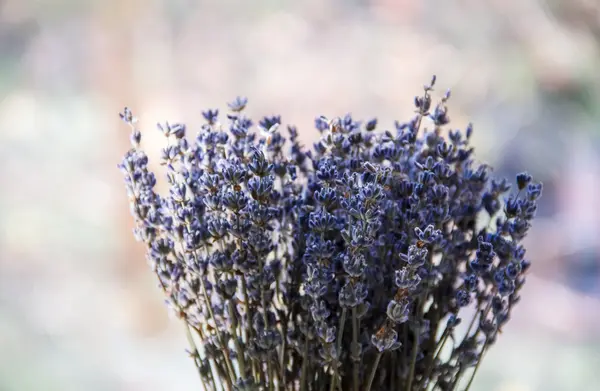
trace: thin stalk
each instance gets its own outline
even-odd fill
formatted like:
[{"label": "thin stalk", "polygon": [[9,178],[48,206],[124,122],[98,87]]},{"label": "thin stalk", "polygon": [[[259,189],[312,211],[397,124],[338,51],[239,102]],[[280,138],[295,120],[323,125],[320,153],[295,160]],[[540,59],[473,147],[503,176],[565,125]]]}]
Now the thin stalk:
[{"label": "thin stalk", "polygon": [[[209,374],[213,390],[217,390],[213,367],[217,365],[215,359],[208,357],[210,369]],[[193,330],[197,333],[201,340],[203,342],[206,338],[203,333],[201,329],[199,328],[192,327]]]},{"label": "thin stalk", "polygon": [[[211,317],[215,323],[215,327],[219,343],[224,349],[223,355],[228,371],[229,376],[225,376],[227,382],[229,386],[229,389],[233,389],[233,385],[236,379],[234,370],[229,357],[229,353],[227,347],[223,345],[223,341],[212,310],[212,306],[207,294],[205,287],[203,275],[202,277],[200,274],[199,279],[201,283],[203,295]],[[193,253],[194,260],[196,263],[198,262],[197,255],[194,251]],[[189,225],[190,224],[186,224],[185,228],[188,233],[190,232]],[[182,252],[185,252],[184,246],[182,242],[180,242]],[[164,291],[164,285],[159,277],[159,279]],[[214,361],[215,366],[218,366],[216,360]],[[206,252],[208,256],[208,249],[205,248]],[[213,377],[213,383],[214,381],[214,374]],[[212,376],[212,369],[211,374]]]},{"label": "thin stalk", "polygon": [[261,362],[257,360],[256,363],[256,364],[258,368],[259,379],[258,383],[262,384],[266,382],[265,372],[263,366]]},{"label": "thin stalk", "polygon": [[215,380],[214,371],[213,367],[217,364],[211,359],[209,359],[209,365],[210,369],[209,373],[209,377],[211,384],[211,389],[215,391],[217,390],[217,385],[216,387],[217,382]]},{"label": "thin stalk", "polygon": [[467,339],[468,337],[475,322],[475,321],[479,315],[479,307],[478,307],[475,312],[474,316],[473,316],[465,334],[462,341],[468,340]]},{"label": "thin stalk", "polygon": [[333,368],[334,372],[330,387],[330,391],[334,391],[336,387],[338,375],[338,369],[337,364],[341,355],[341,345],[343,336],[343,332],[346,318],[346,307],[343,307],[339,323],[339,327],[337,339],[336,344],[336,351],[337,357],[334,363]]},{"label": "thin stalk", "polygon": [[189,326],[186,321],[185,327],[186,335],[187,339],[191,349],[191,354],[194,360],[195,365],[198,371],[198,373],[201,379],[202,384],[205,389],[207,388],[205,384],[204,377],[202,374],[200,366],[200,356],[195,342],[190,332]]},{"label": "thin stalk", "polygon": [[[286,361],[287,339],[288,323],[290,318],[290,314],[289,310],[287,316],[282,316],[281,323],[281,329],[282,341],[280,359],[280,380],[284,388],[286,384],[286,369],[289,363]],[[282,301],[282,305],[284,305],[283,300]]]},{"label": "thin stalk", "polygon": [[[358,326],[357,311],[356,307],[352,307],[352,322],[353,326],[352,329],[352,333],[353,347],[356,347],[358,344]],[[353,390],[358,391],[359,385],[359,365],[358,358],[355,358],[353,364]]]},{"label": "thin stalk", "polygon": [[418,351],[418,341],[419,337],[418,335],[420,332],[420,326],[418,326],[416,331],[415,334],[415,338],[410,367],[408,380],[407,384],[406,391],[411,391],[415,368],[417,355]]},{"label": "thin stalk", "polygon": [[277,359],[273,360],[273,379],[278,381],[277,382],[279,385],[281,380],[280,378],[280,375],[281,369],[279,365],[279,363]]},{"label": "thin stalk", "polygon": [[213,312],[211,303],[206,290],[204,280],[201,276],[199,279],[200,280],[202,292],[206,303],[209,314],[215,323],[215,328],[217,336],[218,341],[221,346],[223,350],[223,355],[229,376],[226,377],[230,389],[234,388],[232,385],[235,381],[235,373],[229,355],[229,349],[224,343],[219,327],[216,323],[216,319]]},{"label": "thin stalk", "polygon": [[486,339],[486,341],[479,356],[478,361],[472,373],[469,381],[464,391],[469,391],[469,390],[477,372],[480,365],[482,361],[483,357],[487,350],[488,345],[488,341]]},{"label": "thin stalk", "polygon": [[[248,318],[247,327],[242,330],[243,339],[244,343],[248,343],[250,335],[250,325],[249,298],[247,291],[247,287],[245,275],[241,272],[242,292],[244,299],[244,309],[245,313]],[[243,242],[241,238],[238,238],[238,247],[241,252],[243,248]],[[240,221],[240,217],[239,212],[235,214],[236,216],[236,222],[239,228]]]},{"label": "thin stalk", "polygon": [[439,355],[441,352],[450,334],[450,330],[447,326],[434,352],[433,358],[430,363],[426,371],[426,374],[423,379],[425,382],[429,378],[432,372],[435,365],[436,360],[438,359]]},{"label": "thin stalk", "polygon": [[243,330],[245,340],[243,341],[247,344],[251,335],[251,329],[250,325],[251,323],[250,319],[249,302],[249,296],[247,290],[247,285],[245,275],[242,274],[241,278],[242,286],[242,291],[244,298],[244,308],[246,315],[248,318],[246,323],[247,325],[246,329]]},{"label": "thin stalk", "polygon": [[271,391],[273,391],[274,387],[273,380],[273,371],[272,364],[270,360],[271,359],[267,359],[267,378],[269,389]]},{"label": "thin stalk", "polygon": [[[238,362],[240,374],[240,377],[245,378],[246,374],[246,365],[245,361],[244,352],[239,342],[239,339],[237,331],[237,325],[234,326],[236,327],[232,327],[232,334],[234,341],[234,345],[238,358]],[[236,311],[233,300],[228,300],[229,310],[232,316],[237,318]]]},{"label": "thin stalk", "polygon": [[274,387],[273,380],[273,369],[272,364],[270,358],[267,358],[267,375],[268,387],[270,391],[273,391]]},{"label": "thin stalk", "polygon": [[[489,312],[491,308],[491,300],[488,305],[484,311],[481,314],[479,318],[480,320],[485,318]],[[472,338],[476,339],[481,329],[477,328],[474,333]],[[462,367],[461,366],[459,374],[461,377],[464,373],[466,368]],[[468,333],[467,333],[464,338],[461,342],[461,346],[466,341],[468,337]],[[454,386],[458,385],[458,381],[455,381]],[[484,346],[487,345],[487,338]]]},{"label": "thin stalk", "polygon": [[[468,337],[473,326],[475,322],[475,321],[480,313],[479,308],[479,304],[477,310],[475,313],[469,325],[469,327],[462,342],[461,343],[465,341]],[[492,301],[490,300],[486,308],[483,312],[483,313],[479,318],[480,320],[486,317],[490,310]]]},{"label": "thin stalk", "polygon": [[[440,326],[440,314],[439,307],[433,303],[428,310],[427,315],[429,315],[430,325],[430,329],[436,332],[431,332],[427,341],[427,351],[432,353],[427,355],[425,362],[426,373],[429,369],[428,368],[432,367],[435,363],[436,354],[439,347],[440,343],[444,338],[448,328],[447,321],[444,327],[444,329],[439,339],[437,339],[437,331]],[[421,383],[427,383],[427,378],[423,376],[420,380],[418,389],[419,387],[420,389]],[[433,299],[436,300],[435,293]]]},{"label": "thin stalk", "polygon": [[464,373],[464,369],[462,365],[459,366],[459,371],[457,375],[452,384],[451,390],[454,390],[459,383]]},{"label": "thin stalk", "polygon": [[[413,349],[410,367],[408,380],[407,384],[406,391],[411,391],[414,375],[416,363],[417,355],[419,347],[419,343],[421,328],[421,324],[419,323],[414,333]],[[417,319],[421,320],[423,313],[423,307],[419,301],[418,304],[418,312]]]},{"label": "thin stalk", "polygon": [[306,374],[308,363],[308,338],[309,337],[305,336],[305,342],[302,367],[301,373],[300,384],[301,391],[305,391],[306,389]]},{"label": "thin stalk", "polygon": [[318,385],[317,390],[322,390],[326,387],[324,387],[325,376],[328,371],[327,365],[323,370],[318,372]]},{"label": "thin stalk", "polygon": [[[196,345],[190,333],[189,329],[190,325],[184,319],[186,331],[186,337],[188,338],[188,342],[193,352],[199,357],[199,353]],[[162,290],[163,290],[164,294],[168,296],[166,287],[159,276],[158,280]],[[175,306],[176,306],[179,313],[182,314],[184,313],[180,306],[174,302]],[[199,366],[198,365],[198,361],[195,360],[195,365],[197,368],[200,376],[202,377]],[[212,380],[214,385],[214,376]],[[214,361],[211,358],[210,361]],[[212,376],[212,369],[211,374]],[[216,361],[215,364],[216,366]]]},{"label": "thin stalk", "polygon": [[[267,308],[263,285],[261,282],[260,286],[260,290],[261,302],[263,310],[263,319],[265,327],[267,330],[269,327],[267,312]],[[273,369],[272,364],[270,359],[267,360],[268,384],[269,391],[273,391]],[[261,257],[258,257],[259,261],[259,265],[260,273],[263,274],[264,266]]]},{"label": "thin stalk", "polygon": [[447,340],[451,333],[450,329],[446,328],[438,345],[437,345],[434,357],[434,361],[438,358]]},{"label": "thin stalk", "polygon": [[287,363],[285,360],[286,354],[285,356],[286,351],[287,333],[287,318],[284,323],[282,325],[282,344],[280,361],[281,379],[282,386],[285,386],[286,382],[286,367]]},{"label": "thin stalk", "polygon": [[260,381],[260,372],[258,368],[257,361],[254,359],[252,359],[252,371],[254,378],[255,383],[259,383]]},{"label": "thin stalk", "polygon": [[[279,285],[279,279],[278,277],[275,281],[275,286],[274,305],[275,308],[275,299],[282,307],[283,305],[283,301],[280,297],[281,295],[281,291]],[[278,256],[274,257],[277,258],[277,257]]]},{"label": "thin stalk", "polygon": [[[408,352],[409,352],[407,348],[408,346],[408,325],[409,324],[405,323],[402,325],[403,333],[403,342],[402,346],[404,346],[405,347],[401,353],[401,366],[403,369],[407,367],[409,357]],[[403,380],[404,378],[405,380],[405,371],[403,370],[401,374]]]},{"label": "thin stalk", "polygon": [[377,369],[380,359],[382,355],[382,352],[378,352],[374,363],[370,373],[366,389],[364,390],[369,391],[370,391]]},{"label": "thin stalk", "polygon": [[390,390],[394,390],[395,388],[396,374],[397,373],[396,368],[396,363],[397,355],[395,351],[392,352],[392,355],[390,367]]},{"label": "thin stalk", "polygon": [[[192,354],[194,358],[194,363],[198,370],[199,374],[202,378],[201,370],[199,364],[200,355],[195,342],[190,331],[190,327],[192,327],[185,318],[183,320],[185,324],[186,337],[190,346]],[[165,294],[167,294],[167,290],[166,287],[159,276],[158,278],[159,282],[162,289]],[[179,314],[185,314],[185,313],[178,303],[174,302],[174,304],[178,310]],[[183,243],[180,242],[181,250],[183,252],[185,251]],[[213,382],[214,384],[214,377]],[[212,376],[212,370],[211,373]]]}]

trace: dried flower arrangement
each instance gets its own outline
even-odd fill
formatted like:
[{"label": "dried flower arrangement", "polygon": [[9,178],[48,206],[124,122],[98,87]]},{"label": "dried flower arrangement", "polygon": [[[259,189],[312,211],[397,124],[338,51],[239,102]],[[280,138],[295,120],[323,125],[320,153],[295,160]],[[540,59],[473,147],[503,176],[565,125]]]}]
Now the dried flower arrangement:
[{"label": "dried flower arrangement", "polygon": [[[185,124],[158,125],[168,142],[161,156],[170,190],[166,196],[155,192],[156,176],[148,170],[148,158],[141,148],[141,133],[129,108],[120,117],[132,128],[131,147],[120,164],[136,224],[135,236],[147,246],[147,257],[171,308],[185,323],[193,359],[205,390],[446,390],[469,389],[481,360],[509,319],[530,266],[521,243],[535,214],[542,188],[526,172],[516,176],[516,192],[507,181],[490,179],[488,166],[474,164],[470,124],[464,132],[449,130],[446,139],[443,133],[449,122],[446,93],[439,103],[431,105],[435,76],[415,100],[416,114],[408,123],[395,123],[395,131],[376,131],[377,121],[357,122],[349,115],[331,120],[319,116],[314,122],[322,137],[309,151],[299,143],[297,128],[287,125],[287,140],[281,133],[281,117],[264,117],[256,127],[243,113],[247,100],[240,97],[230,103],[225,122],[220,122],[218,109],[204,112],[205,123],[195,139],[187,139]],[[474,316],[463,320],[466,306],[476,309]],[[469,325],[459,336],[457,324]]]}]

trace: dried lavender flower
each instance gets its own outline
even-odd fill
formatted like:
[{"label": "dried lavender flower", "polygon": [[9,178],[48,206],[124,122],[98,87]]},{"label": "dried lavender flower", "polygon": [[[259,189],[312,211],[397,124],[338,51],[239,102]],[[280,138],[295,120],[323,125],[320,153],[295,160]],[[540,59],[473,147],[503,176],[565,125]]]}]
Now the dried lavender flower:
[{"label": "dried lavender flower", "polygon": [[[192,139],[185,124],[158,124],[158,129],[168,141],[160,156],[169,190],[164,195],[155,190],[157,181],[142,147],[142,134],[131,111],[127,107],[119,117],[130,126],[132,146],[120,164],[136,226],[135,237],[146,245],[148,261],[173,312],[185,322],[191,345],[190,352],[206,390],[407,390],[452,390],[470,367],[477,366],[511,316],[530,265],[521,243],[535,215],[542,188],[527,172],[516,175],[516,191],[511,194],[509,181],[490,179],[488,166],[475,164],[469,142],[474,128],[470,124],[465,131],[451,130],[446,140],[442,130],[450,121],[448,109],[449,92],[436,104],[431,101],[435,78],[414,101],[417,115],[405,123],[396,122],[395,130],[376,131],[377,118],[361,123],[348,114],[340,118],[317,117],[314,123],[322,138],[309,151],[300,144],[296,127],[288,126],[286,136],[281,116],[264,117],[255,123],[243,114],[249,100],[241,96],[228,103],[230,112],[223,118],[213,109],[201,112],[206,122]],[[455,334],[462,308],[475,305],[476,311],[465,336]],[[491,223],[481,228],[476,222],[486,215]],[[450,347],[450,355],[442,360],[438,352]]]}]

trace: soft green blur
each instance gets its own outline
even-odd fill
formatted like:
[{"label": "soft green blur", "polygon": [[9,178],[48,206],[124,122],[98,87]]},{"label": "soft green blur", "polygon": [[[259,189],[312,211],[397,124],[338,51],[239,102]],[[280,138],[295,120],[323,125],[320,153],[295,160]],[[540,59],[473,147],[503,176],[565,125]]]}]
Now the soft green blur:
[{"label": "soft green blur", "polygon": [[436,73],[438,97],[451,88],[450,115],[457,129],[473,120],[479,160],[495,165],[497,174],[511,176],[526,169],[546,185],[539,216],[527,243],[534,270],[512,321],[486,359],[471,390],[500,391],[596,391],[600,382],[600,208],[596,207],[600,192],[600,3],[587,0],[427,0],[247,1],[141,0],[0,0],[0,299],[0,391],[55,390],[121,391],[200,390],[192,362],[186,357],[184,332],[177,320],[170,319],[144,259],[142,246],[134,242],[125,192],[116,165],[128,146],[128,130],[116,115],[127,104],[140,119],[147,148],[157,150],[160,145],[154,123],[166,120],[187,122],[190,130],[200,127],[200,109],[221,107],[236,95],[248,95],[250,115],[282,114],[284,121],[298,125],[307,146],[316,138],[312,120],[319,115],[335,116],[351,112],[357,117],[377,116],[386,128],[393,128],[393,119],[408,120],[413,97]]}]

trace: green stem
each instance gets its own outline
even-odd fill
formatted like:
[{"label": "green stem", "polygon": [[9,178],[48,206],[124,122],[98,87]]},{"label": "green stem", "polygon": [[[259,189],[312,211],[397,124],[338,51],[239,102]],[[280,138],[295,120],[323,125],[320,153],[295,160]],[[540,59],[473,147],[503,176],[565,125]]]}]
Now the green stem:
[{"label": "green stem", "polygon": [[[238,358],[238,362],[240,373],[241,378],[245,379],[246,375],[246,365],[245,361],[244,352],[239,342],[239,339],[237,331],[237,325],[234,325],[234,327],[231,327],[234,344]],[[237,319],[237,312],[234,305],[233,300],[228,300],[228,304],[231,315]]]},{"label": "green stem", "polygon": [[302,367],[300,382],[301,391],[305,391],[306,389],[306,374],[308,363],[308,338],[309,337],[305,336],[305,342]]},{"label": "green stem", "polygon": [[251,323],[249,305],[249,297],[247,291],[247,285],[245,275],[242,274],[241,278],[242,286],[242,291],[244,298],[244,308],[247,319],[246,326],[248,326],[244,329],[244,333],[245,343],[248,343],[249,339],[251,335],[251,330],[250,325]]},{"label": "green stem", "polygon": [[221,385],[223,390],[227,391],[229,390],[233,390],[233,389],[230,385],[230,381],[228,377],[228,375],[225,371],[221,362],[218,362],[215,360],[216,365],[215,366],[217,378],[220,380],[222,379],[226,379],[227,384],[223,384],[221,381],[220,384]]},{"label": "green stem", "polygon": [[324,390],[325,387],[324,386],[325,376],[328,371],[328,369],[326,365],[323,370],[318,372],[318,380],[317,384],[318,384],[317,390]]},{"label": "green stem", "polygon": [[[210,369],[209,373],[212,389],[216,391],[217,390],[215,378],[214,373],[214,366],[215,368],[217,364],[216,361],[212,358],[208,358]],[[201,341],[207,340],[200,328],[190,327],[197,333],[200,338]]]},{"label": "green stem", "polygon": [[395,388],[396,372],[396,363],[397,355],[395,351],[391,351],[392,356],[390,366],[390,390],[394,390]]},{"label": "green stem", "polygon": [[[485,310],[481,312],[480,320],[481,322],[481,319],[485,319],[491,308],[491,300]],[[461,366],[460,371],[459,369],[459,374],[456,379],[453,386],[454,388],[458,383],[458,381],[460,378],[464,373],[467,368]],[[476,339],[479,334],[480,330],[478,327],[472,337],[474,339]],[[467,342],[469,331],[468,331],[463,340],[462,340],[460,345],[461,345]],[[487,338],[484,346],[487,345]],[[473,322],[476,317],[474,317],[472,321],[473,324]],[[477,366],[478,364],[479,366],[479,360],[478,362]],[[482,352],[483,354],[483,349]]]},{"label": "green stem", "polygon": [[376,372],[380,359],[382,355],[382,352],[378,352],[369,377],[366,389],[364,390],[369,391],[370,391]]},{"label": "green stem", "polygon": [[[197,347],[189,330],[190,324],[184,319],[186,331],[186,336],[194,354],[199,358],[199,353]],[[164,294],[168,296],[166,287],[162,281],[159,275],[158,280],[160,285],[164,293]],[[175,302],[173,302],[180,314],[184,313],[183,309]],[[195,358],[195,364],[198,370],[200,376],[202,377],[199,365],[197,360]],[[212,380],[214,388],[214,376]],[[212,376],[212,369],[211,371],[211,378]],[[216,361],[215,364],[216,366]]]},{"label": "green stem", "polygon": [[202,293],[204,297],[209,314],[215,323],[215,328],[217,336],[218,341],[221,346],[223,350],[223,355],[225,363],[227,367],[227,371],[229,375],[226,378],[230,389],[233,389],[233,385],[235,381],[235,373],[229,355],[229,349],[224,343],[220,330],[216,322],[216,318],[213,313],[212,306],[205,287],[204,280],[201,275],[199,279],[201,284]]},{"label": "green stem", "polygon": [[[469,327],[461,343],[461,344],[468,339],[471,330],[475,322],[475,321],[480,313],[479,309],[479,305],[478,304],[477,310],[474,315],[469,325]],[[483,312],[483,314],[479,317],[480,321],[486,317],[490,310],[492,301],[490,300],[486,308]]]},{"label": "green stem", "polygon": [[266,375],[263,366],[262,362],[257,359],[255,362],[257,367],[258,373],[258,383],[262,385],[263,384],[266,382]]},{"label": "green stem", "polygon": [[[403,341],[402,345],[404,348],[402,352],[400,353],[401,355],[401,368],[405,368],[407,365],[409,356],[407,346],[408,348],[408,323],[404,323],[402,326],[403,332]],[[405,379],[404,370],[403,370],[401,375],[403,380]]]},{"label": "green stem", "polygon": [[462,341],[464,341],[463,342],[467,340],[473,326],[479,314],[479,308],[477,308],[473,317],[472,318],[468,328]]},{"label": "green stem", "polygon": [[[352,307],[352,334],[353,346],[354,348],[358,346],[358,326],[357,311],[356,307]],[[353,390],[358,391],[359,385],[359,361],[358,357],[353,357]]]},{"label": "green stem", "polygon": [[[250,335],[249,336],[251,322],[250,318],[249,307],[249,299],[247,291],[246,279],[244,274],[240,272],[241,276],[242,288],[242,292],[244,299],[244,309],[246,317],[248,318],[246,324],[246,328],[242,330],[244,341],[244,343],[248,343]],[[239,251],[243,251],[243,242],[241,238],[238,238],[238,247]],[[240,217],[239,212],[236,215],[236,222],[239,228],[240,222]]]},{"label": "green stem", "polygon": [[209,368],[210,366],[209,376],[211,384],[211,389],[215,391],[217,390],[217,385],[216,387],[217,382],[215,381],[214,368],[216,365],[215,361],[213,359],[209,359]]},{"label": "green stem", "polygon": [[281,380],[279,376],[281,372],[281,369],[279,365],[279,362],[276,358],[272,363],[273,367],[273,371],[274,381],[277,380],[277,384],[280,384]]},{"label": "green stem", "polygon": [[195,365],[198,371],[198,373],[201,379],[202,384],[205,389],[207,388],[205,384],[204,377],[202,374],[200,364],[200,356],[195,342],[192,336],[189,327],[186,321],[185,325],[186,337],[190,346],[191,350],[191,354],[194,360]]},{"label": "green stem", "polygon": [[[421,324],[419,323],[415,330],[414,335],[413,349],[410,367],[409,376],[407,384],[406,391],[411,391],[412,387],[416,363],[417,355],[419,347],[419,343],[421,327]],[[417,302],[418,308],[418,313],[417,318],[419,322],[420,322],[423,314],[423,307],[419,301]]]},{"label": "green stem", "polygon": [[[261,302],[263,310],[263,318],[265,329],[269,329],[269,325],[267,313],[267,309],[264,288],[261,282],[260,286],[260,290]],[[273,371],[272,364],[270,358],[268,358],[267,361],[268,382],[269,390],[273,391]],[[263,274],[264,266],[261,258],[259,257],[259,265],[260,273]]]},{"label": "green stem", "polygon": [[259,372],[257,363],[255,359],[252,359],[252,371],[254,378],[255,383],[259,383],[260,381],[260,372]]},{"label": "green stem", "polygon": [[486,339],[486,341],[479,356],[478,361],[472,373],[469,381],[464,391],[469,391],[469,390],[477,372],[480,365],[482,361],[483,357],[487,350],[488,345],[488,341]]},{"label": "green stem", "polygon": [[436,347],[433,357],[426,371],[426,375],[423,378],[423,382],[426,382],[429,378],[435,366],[435,363],[439,356],[447,340],[449,335],[450,335],[450,330],[447,326],[441,338],[439,343]]},{"label": "green stem", "polygon": [[460,368],[459,366],[459,371],[457,375],[452,384],[452,387],[449,388],[452,390],[454,390],[459,383],[464,373],[464,369],[461,364]]},{"label": "green stem", "polygon": [[267,358],[267,368],[268,380],[267,378],[269,389],[271,391],[273,391],[274,387],[273,380],[273,371],[272,364],[270,358]]},{"label": "green stem", "polygon": [[287,329],[287,318],[285,323],[282,326],[282,344],[280,361],[281,379],[282,387],[285,387],[286,381],[286,372],[287,362],[285,361],[286,355]]},{"label": "green stem", "polygon": [[339,327],[337,339],[336,344],[336,354],[337,356],[333,366],[334,374],[331,383],[330,387],[330,391],[334,391],[336,387],[338,376],[338,369],[337,364],[341,355],[341,345],[343,336],[343,332],[346,318],[346,314],[347,310],[346,307],[343,307],[339,323]]},{"label": "green stem", "polygon": [[434,358],[434,361],[438,358],[447,340],[451,333],[450,329],[446,328],[439,343],[436,347]]}]

